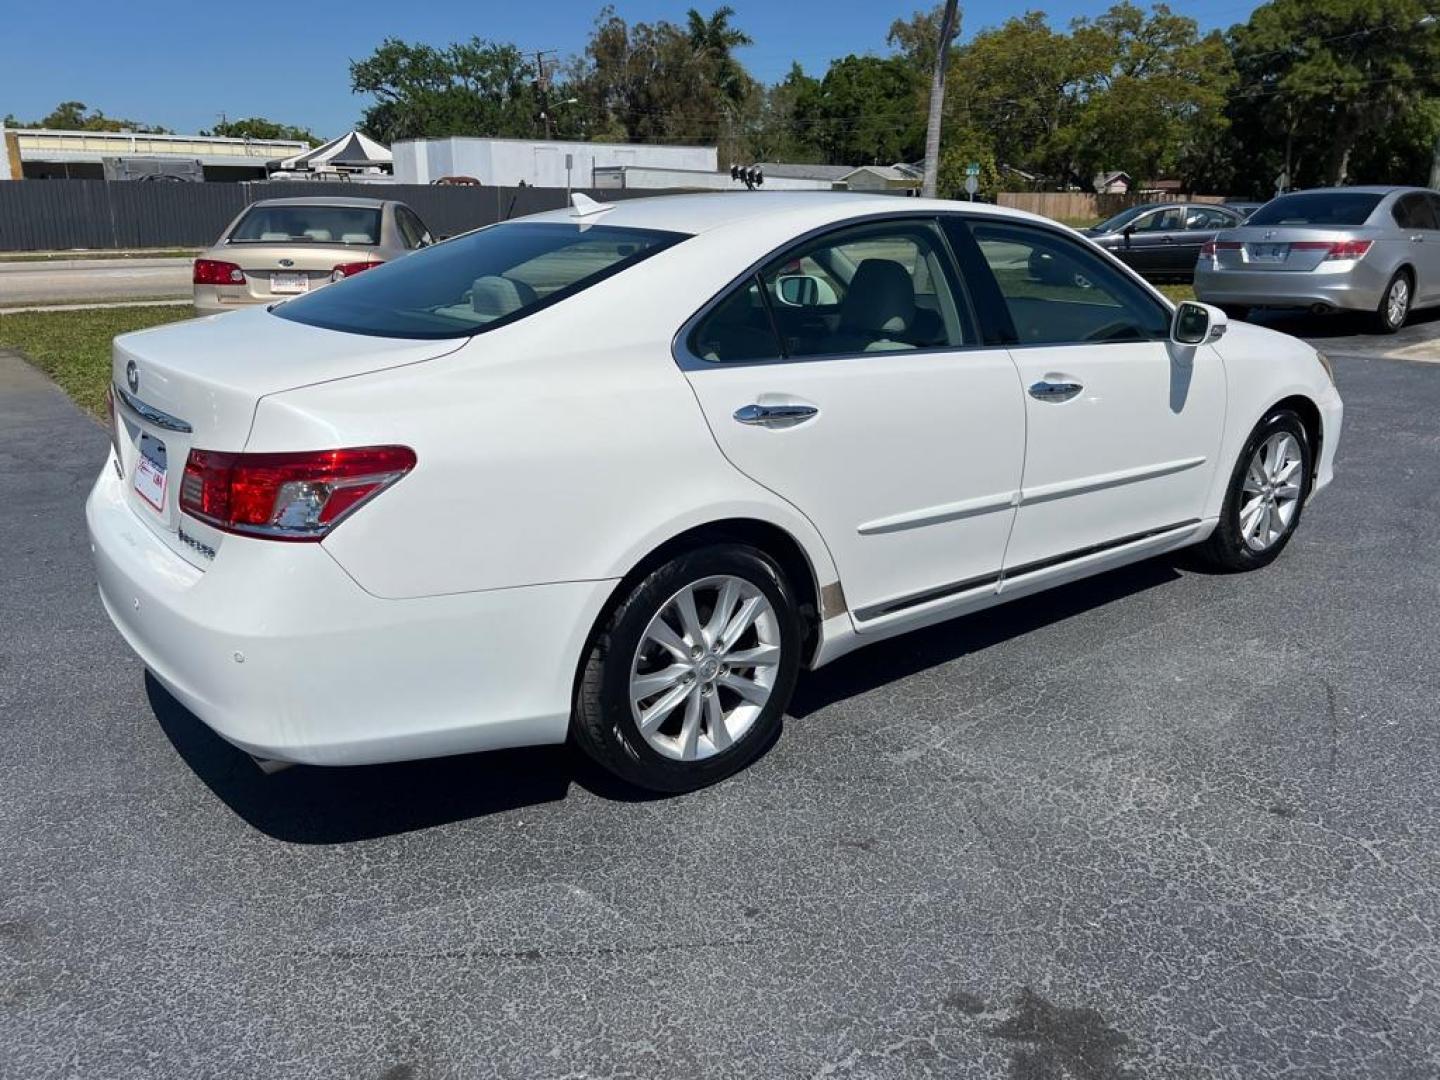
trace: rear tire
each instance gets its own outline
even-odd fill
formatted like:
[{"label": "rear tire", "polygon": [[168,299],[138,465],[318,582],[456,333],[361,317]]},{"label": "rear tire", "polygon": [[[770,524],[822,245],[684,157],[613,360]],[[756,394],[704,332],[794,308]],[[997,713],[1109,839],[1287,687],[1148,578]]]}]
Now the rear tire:
[{"label": "rear tire", "polygon": [[1413,282],[1408,272],[1403,269],[1396,272],[1387,285],[1373,320],[1376,330],[1383,334],[1394,334],[1404,326],[1408,318],[1413,298]]},{"label": "rear tire", "polygon": [[1251,433],[1234,468],[1217,525],[1210,538],[1197,548],[1201,559],[1215,569],[1230,572],[1254,570],[1272,563],[1288,544],[1297,527],[1312,484],[1313,460],[1309,437],[1298,416],[1287,408],[1270,413]]},{"label": "rear tire", "polygon": [[597,764],[631,785],[655,792],[688,792],[721,781],[751,764],[776,738],[798,674],[802,636],[797,602],[779,566],[763,552],[747,545],[726,542],[679,555],[648,574],[626,594],[595,639],[578,683],[571,723],[572,740]]}]

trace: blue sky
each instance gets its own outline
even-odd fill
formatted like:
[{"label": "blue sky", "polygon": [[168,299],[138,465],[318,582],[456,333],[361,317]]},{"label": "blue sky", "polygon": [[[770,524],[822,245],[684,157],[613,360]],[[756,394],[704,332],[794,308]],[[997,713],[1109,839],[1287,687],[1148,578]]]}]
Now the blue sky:
[{"label": "blue sky", "polygon": [[[357,120],[366,101],[349,92],[348,61],[366,56],[386,35],[439,44],[475,35],[568,55],[581,50],[602,0],[551,0],[547,3],[476,3],[471,0],[420,0],[408,4],[374,0],[302,0],[273,8],[240,3],[89,0],[41,0],[10,6],[0,41],[0,112],[30,119],[45,115],[61,100],[80,100],[109,114],[192,132],[213,124],[222,112],[233,118],[255,114],[307,127],[326,137],[345,131]],[[753,73],[766,81],[782,76],[796,58],[812,73],[822,73],[829,59],[849,53],[884,53],[889,22],[922,6],[926,0],[903,0],[894,6],[865,0],[731,0],[739,24],[757,43],[739,54]],[[1046,9],[1054,25],[1105,10],[1107,0],[1056,0],[1026,4],[997,0],[962,0],[964,36],[1032,8]],[[1171,9],[1193,16],[1205,27],[1223,27],[1246,18],[1256,0],[1171,0]],[[629,0],[614,5],[627,21],[682,20],[688,4]],[[717,5],[706,1],[695,5],[707,13]]]}]

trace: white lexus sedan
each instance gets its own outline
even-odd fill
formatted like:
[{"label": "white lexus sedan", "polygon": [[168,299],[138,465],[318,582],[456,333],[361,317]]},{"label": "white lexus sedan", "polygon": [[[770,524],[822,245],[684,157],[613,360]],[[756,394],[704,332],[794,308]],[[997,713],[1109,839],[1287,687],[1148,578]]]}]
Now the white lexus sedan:
[{"label": "white lexus sedan", "polygon": [[1325,357],[1303,343],[1190,302],[1174,307],[1135,274],[1072,231],[1035,216],[985,206],[878,196],[758,192],[595,203],[486,227],[300,299],[122,336],[114,345],[114,447],[86,506],[101,595],[112,620],[155,677],[223,738],[263,760],[340,766],[571,740],[627,782],[657,791],[691,790],[744,768],[776,737],[800,667],[822,666],[866,644],[1191,544],[1228,571],[1263,567],[1287,546],[1309,498],[1330,481],[1343,408]]}]

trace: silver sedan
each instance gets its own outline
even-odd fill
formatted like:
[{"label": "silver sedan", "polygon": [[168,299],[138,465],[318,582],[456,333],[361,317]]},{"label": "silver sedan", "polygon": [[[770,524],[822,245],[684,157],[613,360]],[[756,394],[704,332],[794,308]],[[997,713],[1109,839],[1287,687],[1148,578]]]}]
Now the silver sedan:
[{"label": "silver sedan", "polygon": [[1420,188],[1354,187],[1300,191],[1280,196],[1256,211],[1242,227],[1222,233],[1202,249],[1193,282],[1198,299],[1224,308],[1231,317],[1242,318],[1255,307],[1304,308],[1319,313],[1340,310],[1371,312],[1376,330],[1390,334],[1402,328],[1411,310],[1440,303],[1440,193]]}]

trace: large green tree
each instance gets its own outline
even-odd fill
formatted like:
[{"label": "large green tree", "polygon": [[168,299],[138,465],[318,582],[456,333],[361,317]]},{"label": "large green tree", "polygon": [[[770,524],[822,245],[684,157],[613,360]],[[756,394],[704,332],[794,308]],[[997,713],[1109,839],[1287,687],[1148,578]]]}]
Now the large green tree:
[{"label": "large green tree", "polygon": [[1236,160],[1249,186],[1266,191],[1283,169],[1293,186],[1362,180],[1424,182],[1421,164],[1426,143],[1434,141],[1434,102],[1440,77],[1440,29],[1434,0],[1269,0],[1230,32],[1230,44],[1240,80],[1229,109],[1246,155]]},{"label": "large green tree", "polygon": [[361,126],[369,135],[385,143],[404,138],[464,135],[525,137],[538,133],[540,108],[536,68],[515,46],[476,39],[439,48],[387,38],[370,57],[350,64],[352,91],[373,96],[375,103],[365,109]]},{"label": "large green tree", "polygon": [[830,163],[856,165],[916,160],[923,153],[925,120],[921,99],[925,79],[910,62],[899,55],[885,58],[849,55],[832,63],[822,79],[804,87],[797,96],[792,124],[797,136],[815,145]]}]

